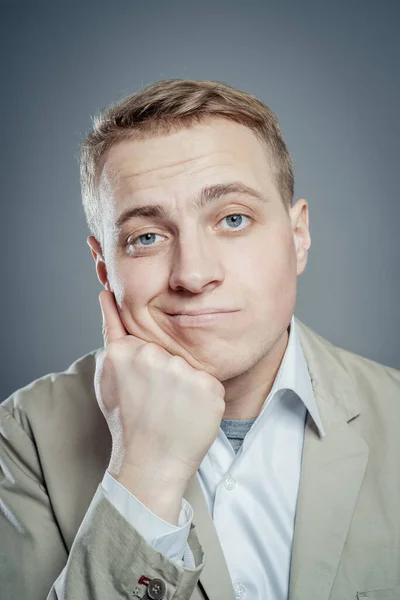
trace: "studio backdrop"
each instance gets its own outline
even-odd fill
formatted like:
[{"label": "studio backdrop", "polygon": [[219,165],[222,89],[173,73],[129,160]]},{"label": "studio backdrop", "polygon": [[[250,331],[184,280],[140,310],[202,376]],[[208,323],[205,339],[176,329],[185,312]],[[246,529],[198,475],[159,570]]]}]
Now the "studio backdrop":
[{"label": "studio backdrop", "polygon": [[400,70],[399,3],[394,0],[318,2],[209,0],[197,2],[181,0],[139,2],[135,0],[55,2],[25,2],[17,0],[0,3],[1,83],[1,259],[1,364],[0,401],[38,377],[67,368],[75,359],[102,345],[101,318],[98,296],[100,286],[87,242],[88,232],[80,199],[78,157],[80,142],[91,127],[91,116],[112,102],[152,82],[173,77],[222,81],[257,96],[277,114],[295,167],[295,200],[302,197],[308,200],[312,243],[306,270],[299,278],[296,316],[334,344],[392,367],[400,369],[400,253],[399,144]]}]

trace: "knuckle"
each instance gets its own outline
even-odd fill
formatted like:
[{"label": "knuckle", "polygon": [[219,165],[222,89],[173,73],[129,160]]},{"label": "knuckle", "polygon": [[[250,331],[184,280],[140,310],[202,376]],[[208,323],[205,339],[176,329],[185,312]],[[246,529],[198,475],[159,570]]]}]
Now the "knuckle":
[{"label": "knuckle", "polygon": [[172,355],[168,363],[168,367],[170,371],[177,375],[181,378],[183,378],[187,381],[192,382],[196,384],[198,382],[197,377],[197,370],[192,367],[182,356],[178,355]]},{"label": "knuckle", "polygon": [[142,345],[137,351],[136,356],[137,359],[145,361],[149,364],[153,364],[162,357],[162,353],[160,347],[156,344],[152,342],[147,342]]},{"label": "knuckle", "polygon": [[106,349],[105,354],[105,358],[104,360],[111,363],[115,361],[118,357],[118,349],[116,345],[114,344],[110,344]]},{"label": "knuckle", "polygon": [[146,342],[143,346],[145,352],[147,352],[151,354],[155,354],[159,353],[160,349],[160,348],[156,343],[152,342]]},{"label": "knuckle", "polygon": [[175,368],[181,370],[187,365],[186,361],[180,356],[178,355],[174,355],[170,357],[169,365],[173,368]]},{"label": "knuckle", "polygon": [[204,386],[208,389],[214,394],[223,398],[225,394],[225,389],[221,382],[213,376],[208,373],[204,371],[200,371],[199,374]]},{"label": "knuckle", "polygon": [[198,380],[200,385],[205,388],[211,388],[212,386],[212,379],[209,374],[204,371],[198,371],[197,374]]},{"label": "knuckle", "polygon": [[104,361],[112,365],[115,365],[125,359],[127,354],[126,349],[120,344],[115,341],[108,345],[105,351]]},{"label": "knuckle", "polygon": [[223,385],[220,381],[216,379],[215,381],[216,389],[219,395],[224,399],[226,391],[224,386]]}]

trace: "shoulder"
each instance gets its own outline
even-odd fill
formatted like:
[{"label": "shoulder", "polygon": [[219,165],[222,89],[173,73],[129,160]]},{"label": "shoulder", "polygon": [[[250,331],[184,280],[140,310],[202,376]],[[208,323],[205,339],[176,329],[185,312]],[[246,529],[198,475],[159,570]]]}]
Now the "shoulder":
[{"label": "shoulder", "polygon": [[100,349],[96,349],[78,358],[64,371],[44,375],[12,393],[0,406],[3,416],[11,415],[23,428],[28,434],[32,434],[32,429],[36,422],[46,423],[53,426],[67,422],[74,416],[80,415],[83,419],[89,413],[99,410],[97,404],[94,389],[94,376],[96,364],[96,357]]},{"label": "shoulder", "polygon": [[313,363],[316,359],[324,363],[325,368],[336,372],[345,371],[360,385],[380,386],[383,384],[394,390],[400,390],[400,370],[385,365],[344,348],[340,346],[335,345],[327,339],[302,322],[296,316],[296,325],[300,334],[301,341],[305,348],[306,353]]},{"label": "shoulder", "polygon": [[400,370],[390,367],[334,344],[297,319],[295,324],[299,326],[300,338],[310,371],[317,379],[317,388],[319,393],[326,398],[333,398],[332,402],[336,406],[341,406],[350,418],[352,414],[361,412],[365,418],[369,415],[372,421],[376,418],[376,423],[384,421],[389,428],[400,420]]},{"label": "shoulder", "polygon": [[388,366],[337,346],[333,346],[343,362],[361,386],[367,384],[372,387],[378,386],[381,390],[382,385],[394,391],[400,392],[400,370]]},{"label": "shoulder", "polygon": [[338,354],[351,375],[360,405],[363,421],[369,424],[370,431],[380,432],[385,435],[392,431],[393,439],[397,438],[400,425],[400,371],[342,348],[335,347]]}]

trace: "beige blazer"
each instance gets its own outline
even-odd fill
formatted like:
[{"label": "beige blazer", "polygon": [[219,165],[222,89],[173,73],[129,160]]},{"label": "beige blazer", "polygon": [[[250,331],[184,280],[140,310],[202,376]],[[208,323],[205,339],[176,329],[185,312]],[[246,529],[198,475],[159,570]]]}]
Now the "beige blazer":
[{"label": "beige blazer", "polygon": [[[0,600],[53,600],[62,598],[70,600],[114,600],[148,597],[146,582],[159,578],[165,585],[152,587],[151,597],[178,600],[234,600],[232,584],[215,528],[196,476],[189,483],[185,496],[194,508],[194,525],[188,538],[198,566],[192,570],[178,565],[149,545],[105,498],[100,484],[109,461],[111,441],[107,425],[98,407],[93,386],[96,350],[76,361],[66,372],[46,375],[17,391],[0,406]],[[348,600],[366,598],[377,600],[400,600],[400,372],[334,346],[296,318],[296,324],[309,369],[326,436],[321,438],[311,419],[307,418],[292,554],[289,600]]]}]

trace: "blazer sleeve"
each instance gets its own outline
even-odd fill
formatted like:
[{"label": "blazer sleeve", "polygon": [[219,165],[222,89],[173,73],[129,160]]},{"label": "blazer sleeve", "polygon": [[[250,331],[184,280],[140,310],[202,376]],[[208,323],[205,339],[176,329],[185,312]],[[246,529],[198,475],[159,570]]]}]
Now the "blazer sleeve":
[{"label": "blazer sleeve", "polygon": [[188,565],[183,557],[191,553],[187,543],[193,517],[193,508],[183,497],[177,526],[162,519],[145,506],[138,498],[122,485],[106,470],[101,484],[106,497],[133,527],[155,548],[179,564],[183,564],[192,568],[196,565],[192,556]]},{"label": "blazer sleeve", "polygon": [[[1,598],[5,600],[62,600],[119,600],[145,597],[147,583],[153,579],[161,579],[165,585],[164,600],[189,600],[197,583],[204,565],[204,555],[195,528],[191,529],[188,540],[195,559],[196,568],[191,569],[185,568],[155,549],[120,513],[107,499],[100,483],[76,535],[69,553],[65,545],[51,506],[34,441],[6,408],[0,405],[0,580]],[[70,493],[80,493],[77,489]]]}]

